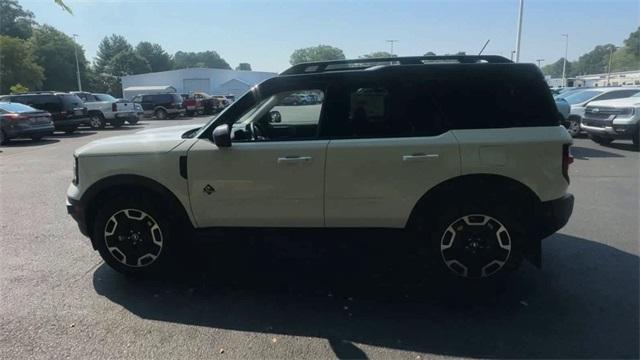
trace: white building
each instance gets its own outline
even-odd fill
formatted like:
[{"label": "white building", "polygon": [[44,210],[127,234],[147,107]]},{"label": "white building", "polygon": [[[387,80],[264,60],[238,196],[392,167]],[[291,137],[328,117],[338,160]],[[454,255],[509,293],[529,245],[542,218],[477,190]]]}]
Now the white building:
[{"label": "white building", "polygon": [[[606,73],[576,76],[576,77],[567,78],[567,86],[574,87],[592,87],[615,86],[640,86],[640,70],[634,70],[636,71],[614,72],[608,74]],[[552,78],[545,76],[546,80],[550,87],[562,87],[562,79],[558,78]]]},{"label": "white building", "polygon": [[135,95],[128,90],[125,94],[124,89],[135,87],[164,86],[169,86],[175,88],[177,93],[187,93],[195,91],[200,91],[208,93],[212,95],[233,95],[237,97],[249,90],[252,86],[277,75],[277,73],[252,71],[241,71],[207,68],[188,68],[168,71],[125,76],[121,78],[123,93],[128,100]]}]

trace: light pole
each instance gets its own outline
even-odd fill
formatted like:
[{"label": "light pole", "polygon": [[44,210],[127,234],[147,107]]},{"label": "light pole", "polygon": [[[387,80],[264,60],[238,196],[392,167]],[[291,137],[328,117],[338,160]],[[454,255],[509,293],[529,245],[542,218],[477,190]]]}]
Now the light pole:
[{"label": "light pole", "polygon": [[393,55],[394,53],[394,43],[398,42],[400,40],[386,40],[386,42],[390,43],[390,54]]},{"label": "light pole", "polygon": [[524,0],[520,0],[519,3],[519,8],[518,25],[517,34],[516,47],[516,51],[515,62],[518,63],[520,58],[521,37],[522,31],[523,14]]},{"label": "light pole", "polygon": [[566,87],[567,83],[566,82],[566,67],[568,52],[569,35],[567,34],[562,34],[562,36],[566,38],[565,47],[565,53],[563,63],[562,77],[562,81],[563,87]]},{"label": "light pole", "polygon": [[513,50],[511,51],[510,60],[513,61],[515,52],[517,51]]},{"label": "light pole", "polygon": [[78,91],[82,91],[81,81],[80,76],[80,72],[78,59],[77,50],[77,39],[78,35],[76,34],[72,34],[74,39],[74,50],[76,65],[77,79],[78,87]]},{"label": "light pole", "polygon": [[541,63],[545,60],[543,59],[536,59],[537,64],[538,62],[538,67],[541,67]]}]

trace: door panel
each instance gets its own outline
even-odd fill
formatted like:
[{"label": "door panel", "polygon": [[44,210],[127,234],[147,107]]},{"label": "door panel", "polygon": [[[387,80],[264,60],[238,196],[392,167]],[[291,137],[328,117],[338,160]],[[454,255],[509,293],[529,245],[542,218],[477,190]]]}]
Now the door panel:
[{"label": "door panel", "polygon": [[455,138],[450,131],[437,136],[423,137],[331,140],[327,152],[326,176],[325,221],[327,227],[404,227],[413,208],[422,195],[431,188],[441,182],[458,175],[460,171],[460,163],[458,145]]},{"label": "door panel", "polygon": [[234,142],[230,148],[219,148],[208,140],[200,139],[188,152],[188,166],[189,188],[192,211],[199,227],[211,227],[216,226],[319,227],[324,226],[324,176],[325,158],[328,140]]}]

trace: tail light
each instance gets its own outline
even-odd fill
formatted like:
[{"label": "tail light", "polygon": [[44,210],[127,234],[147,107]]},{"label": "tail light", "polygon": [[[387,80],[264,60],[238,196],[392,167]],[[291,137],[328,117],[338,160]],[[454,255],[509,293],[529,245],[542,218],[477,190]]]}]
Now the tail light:
[{"label": "tail light", "polygon": [[568,183],[570,183],[569,175],[568,173],[569,165],[573,163],[574,159],[570,152],[570,144],[565,144],[564,146],[563,144],[562,165],[562,173],[563,177],[567,180]]},{"label": "tail light", "polygon": [[116,112],[117,110],[117,105],[116,103],[112,103],[111,110],[112,108],[112,112]]},{"label": "tail light", "polygon": [[29,119],[29,118],[30,117],[17,114],[6,114],[1,116],[7,121],[16,122],[21,121]]}]

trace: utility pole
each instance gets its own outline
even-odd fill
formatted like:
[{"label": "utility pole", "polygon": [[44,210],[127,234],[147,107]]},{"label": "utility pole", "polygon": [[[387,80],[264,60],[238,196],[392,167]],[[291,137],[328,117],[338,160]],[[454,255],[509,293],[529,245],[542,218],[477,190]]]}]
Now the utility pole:
[{"label": "utility pole", "polygon": [[615,46],[611,48],[610,47],[609,59],[608,63],[607,78],[607,86],[610,86],[610,76],[611,72],[612,54],[615,47]]},{"label": "utility pole", "polygon": [[520,59],[521,38],[522,30],[523,14],[524,0],[519,0],[519,8],[518,25],[517,34],[516,47],[516,51],[515,62],[518,63]]},{"label": "utility pole", "polygon": [[511,51],[510,60],[513,61],[514,59],[514,55],[516,51],[514,50]]},{"label": "utility pole", "polygon": [[543,59],[536,59],[537,64],[538,62],[538,67],[541,67],[541,63],[545,60]]},{"label": "utility pole", "polygon": [[80,76],[80,72],[78,59],[77,48],[77,39],[78,35],[76,34],[72,34],[74,38],[74,49],[76,65],[76,71],[78,87],[78,91],[82,91],[81,81]]},{"label": "utility pole", "polygon": [[394,53],[394,43],[398,42],[400,40],[386,40],[390,45],[390,54],[393,55]]},{"label": "utility pole", "polygon": [[562,34],[562,36],[566,38],[565,47],[565,52],[563,64],[562,77],[562,81],[563,87],[566,87],[567,86],[566,79],[566,68],[568,52],[569,35],[567,34]]}]

